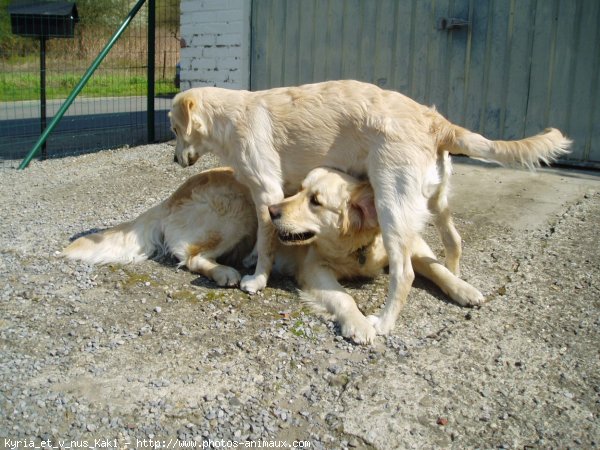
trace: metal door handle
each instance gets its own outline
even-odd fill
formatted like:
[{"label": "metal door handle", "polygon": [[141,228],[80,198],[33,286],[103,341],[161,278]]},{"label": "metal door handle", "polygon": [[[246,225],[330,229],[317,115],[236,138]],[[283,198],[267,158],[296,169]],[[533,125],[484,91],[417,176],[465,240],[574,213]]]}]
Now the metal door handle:
[{"label": "metal door handle", "polygon": [[443,17],[438,19],[436,28],[439,30],[444,30],[449,31],[458,29],[468,27],[470,26],[470,22],[466,20],[458,18],[447,18]]}]

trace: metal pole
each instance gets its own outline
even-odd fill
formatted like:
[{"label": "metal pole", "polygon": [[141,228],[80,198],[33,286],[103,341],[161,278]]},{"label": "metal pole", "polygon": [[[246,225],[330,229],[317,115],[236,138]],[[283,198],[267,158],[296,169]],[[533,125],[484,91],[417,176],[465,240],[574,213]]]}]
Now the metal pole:
[{"label": "metal pole", "polygon": [[148,142],[151,143],[155,141],[155,14],[155,0],[148,0],[148,28],[147,35],[148,41],[148,45],[147,78],[147,134]]},{"label": "metal pole", "polygon": [[26,168],[34,157],[40,150],[42,144],[46,142],[48,136],[53,130],[64,115],[67,110],[84,87],[100,64],[128,26],[145,2],[147,0],[139,0],[132,9],[126,18],[88,69],[72,92],[62,105],[48,126],[42,134],[34,146],[20,164],[18,169],[22,170]]},{"label": "metal pole", "polygon": [[[46,42],[47,38],[44,36],[40,36],[40,134],[43,134],[46,128],[46,55]],[[44,141],[41,149],[42,155],[42,159],[47,159],[46,141]]]}]

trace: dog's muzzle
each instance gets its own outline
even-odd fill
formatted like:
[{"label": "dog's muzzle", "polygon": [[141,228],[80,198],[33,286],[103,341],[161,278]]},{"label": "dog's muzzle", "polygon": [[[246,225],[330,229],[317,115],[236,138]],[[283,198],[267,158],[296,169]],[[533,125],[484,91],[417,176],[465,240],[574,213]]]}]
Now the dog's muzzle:
[{"label": "dog's muzzle", "polygon": [[282,229],[278,225],[278,221],[282,216],[281,208],[277,205],[273,205],[268,207],[269,214],[274,225],[279,239],[281,243],[289,245],[297,245],[306,244],[313,240],[315,236],[315,233],[310,231],[302,232],[292,232]]},{"label": "dog's muzzle", "polygon": [[280,241],[284,244],[296,244],[294,245],[306,244],[312,241],[315,236],[315,233],[309,231],[307,232],[303,232],[299,233],[282,231],[283,230],[277,230],[278,237]]},{"label": "dog's muzzle", "polygon": [[187,147],[180,152],[176,151],[174,159],[174,162],[178,162],[180,166],[185,167],[192,166],[199,158],[195,150],[191,147]]}]

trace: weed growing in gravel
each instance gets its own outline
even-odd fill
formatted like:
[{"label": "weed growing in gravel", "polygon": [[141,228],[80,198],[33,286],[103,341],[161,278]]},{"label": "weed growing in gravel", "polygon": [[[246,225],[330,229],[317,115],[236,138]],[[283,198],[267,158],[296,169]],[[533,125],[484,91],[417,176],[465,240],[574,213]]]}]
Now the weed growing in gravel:
[{"label": "weed growing in gravel", "polygon": [[143,285],[156,287],[157,285],[148,274],[145,274],[132,272],[126,269],[121,269],[127,277],[127,279],[123,281],[123,288],[131,288],[139,285]]},{"label": "weed growing in gravel", "polygon": [[178,290],[174,292],[173,291],[172,298],[174,300],[184,301],[188,302],[193,303],[198,303],[199,301],[198,297],[197,296],[193,291],[187,290]]},{"label": "weed growing in gravel", "polygon": [[304,322],[298,318],[290,328],[291,333],[298,337],[307,337],[306,333],[304,329]]},{"label": "weed growing in gravel", "polygon": [[204,297],[204,300],[212,302],[221,300],[225,297],[224,293],[221,292],[217,290],[211,290],[206,293]]}]

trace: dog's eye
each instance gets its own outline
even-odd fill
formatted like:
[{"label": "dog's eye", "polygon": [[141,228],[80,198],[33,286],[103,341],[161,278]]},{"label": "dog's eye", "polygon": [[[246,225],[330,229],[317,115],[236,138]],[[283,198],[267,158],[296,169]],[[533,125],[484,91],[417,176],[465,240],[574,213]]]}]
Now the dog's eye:
[{"label": "dog's eye", "polygon": [[321,203],[320,203],[316,194],[313,194],[310,198],[310,204],[314,206],[321,206]]}]

